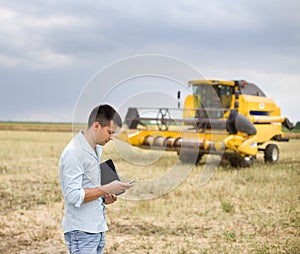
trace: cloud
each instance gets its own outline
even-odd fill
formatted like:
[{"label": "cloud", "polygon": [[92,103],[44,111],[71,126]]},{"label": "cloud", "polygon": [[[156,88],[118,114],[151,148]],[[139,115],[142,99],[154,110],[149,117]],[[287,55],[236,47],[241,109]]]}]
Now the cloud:
[{"label": "cloud", "polygon": [[[274,1],[240,1],[233,4],[232,1],[164,1],[160,2],[152,1],[126,1],[126,2],[116,1],[107,2],[81,1],[72,1],[72,8],[65,2],[55,1],[40,3],[28,1],[9,4],[0,10],[1,33],[5,35],[1,44],[8,52],[6,56],[14,58],[13,54],[23,55],[23,58],[32,58],[32,66],[36,68],[36,60],[34,56],[42,53],[44,59],[49,61],[49,68],[53,67],[52,58],[44,56],[43,52],[65,59],[62,63],[67,66],[74,64],[83,56],[93,58],[93,55],[105,55],[117,52],[148,51],[156,52],[160,48],[170,44],[174,51],[167,53],[171,55],[175,52],[196,50],[200,49],[213,50],[220,53],[246,51],[255,52],[258,59],[266,50],[276,55],[300,55],[296,51],[299,44],[299,37],[296,32],[299,28],[300,21],[295,8],[300,7],[297,1],[292,2]],[[31,52],[27,55],[23,52]],[[45,65],[48,61],[42,61]]]},{"label": "cloud", "polygon": [[2,34],[3,38],[0,43],[3,52],[0,57],[0,65],[7,67],[15,67],[19,66],[35,68],[56,68],[73,65],[76,61],[75,57],[58,48],[52,47],[50,38],[55,37],[58,32],[62,33],[67,30],[76,28],[79,29],[86,25],[88,22],[85,18],[84,20],[73,15],[60,13],[53,13],[43,14],[29,13],[19,10],[14,10],[2,7],[0,10],[0,33]]},{"label": "cloud", "polygon": [[[299,82],[300,50],[300,17],[299,13],[300,1],[266,0],[261,1],[203,0],[180,0],[152,1],[148,0],[108,1],[76,0],[29,1],[14,0],[8,1],[0,0],[0,73],[6,73],[1,78],[1,87],[5,86],[6,91],[1,96],[12,95],[17,86],[21,87],[26,82],[30,81],[34,87],[47,86],[48,98],[43,97],[43,102],[54,109],[55,93],[61,93],[60,100],[64,100],[64,94],[71,106],[77,101],[76,92],[80,91],[86,81],[99,69],[121,58],[139,54],[153,53],[173,56],[184,60],[195,66],[205,76],[213,76],[213,78],[250,78],[253,82],[262,81],[262,86],[273,92],[272,84],[280,84],[287,79],[294,92],[285,90],[285,98],[293,98]],[[282,101],[279,93],[274,94],[286,109],[288,100]],[[37,104],[28,100],[28,110],[32,110]],[[73,89],[71,98],[66,95]],[[293,113],[296,117],[300,118],[299,113]]]}]

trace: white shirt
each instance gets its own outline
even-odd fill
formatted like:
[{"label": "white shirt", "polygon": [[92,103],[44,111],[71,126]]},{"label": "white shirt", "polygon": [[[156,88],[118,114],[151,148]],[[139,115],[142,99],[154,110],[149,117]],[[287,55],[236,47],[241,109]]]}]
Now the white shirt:
[{"label": "white shirt", "polygon": [[104,232],[108,229],[104,214],[105,206],[101,197],[95,200],[85,203],[83,203],[85,193],[83,188],[94,188],[100,186],[100,162],[102,151],[102,147],[98,145],[96,147],[97,155],[84,136],[81,130],[64,149],[61,155],[59,168],[60,170],[60,182],[65,204],[64,215],[62,224],[64,233],[76,230],[80,230],[85,232],[94,233]]}]

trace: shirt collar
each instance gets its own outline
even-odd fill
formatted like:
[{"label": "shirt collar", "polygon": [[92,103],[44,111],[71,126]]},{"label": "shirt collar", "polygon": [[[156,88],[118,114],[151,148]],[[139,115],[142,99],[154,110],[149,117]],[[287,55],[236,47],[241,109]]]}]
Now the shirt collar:
[{"label": "shirt collar", "polygon": [[78,141],[79,148],[84,150],[92,155],[98,157],[99,159],[102,152],[102,147],[100,145],[96,145],[96,148],[98,156],[96,155],[94,150],[88,142],[84,135],[84,133],[82,129],[76,136],[77,143]]}]

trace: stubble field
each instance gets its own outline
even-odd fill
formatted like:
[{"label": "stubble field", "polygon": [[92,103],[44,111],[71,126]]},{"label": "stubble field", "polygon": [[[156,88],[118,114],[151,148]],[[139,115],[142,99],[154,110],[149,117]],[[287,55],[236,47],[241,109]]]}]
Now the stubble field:
[{"label": "stubble field", "polygon": [[[280,161],[275,164],[264,164],[260,157],[253,167],[242,169],[232,169],[226,162],[222,163],[210,181],[203,186],[198,185],[203,164],[198,165],[181,185],[167,194],[155,199],[140,201],[130,201],[119,198],[117,203],[107,206],[106,215],[110,229],[107,233],[106,253],[240,253],[300,253],[300,140],[291,140],[290,142],[280,144]],[[63,240],[61,221],[63,214],[63,202],[59,185],[58,162],[61,151],[73,136],[68,132],[16,131],[2,130],[0,136],[0,253],[67,253]],[[143,175],[147,178],[161,175],[178,159],[176,154],[166,152],[156,164],[141,168],[129,167],[119,156],[111,143],[104,150],[103,159],[113,158],[122,174],[127,170],[136,170],[135,174]]]}]

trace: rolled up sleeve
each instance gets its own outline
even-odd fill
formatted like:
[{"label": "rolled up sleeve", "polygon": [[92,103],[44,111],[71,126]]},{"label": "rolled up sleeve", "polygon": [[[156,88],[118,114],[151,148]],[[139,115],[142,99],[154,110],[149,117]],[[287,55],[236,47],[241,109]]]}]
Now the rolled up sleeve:
[{"label": "rolled up sleeve", "polygon": [[84,200],[85,194],[84,188],[83,190],[81,187],[80,192],[79,198],[76,204],[75,203],[75,207],[80,207]]},{"label": "rolled up sleeve", "polygon": [[80,207],[84,200],[85,195],[85,191],[82,187],[82,182],[84,171],[77,157],[75,152],[71,150],[64,154],[64,155],[61,159],[60,163],[61,171],[61,182],[63,193],[64,198],[66,202],[76,207]]}]

